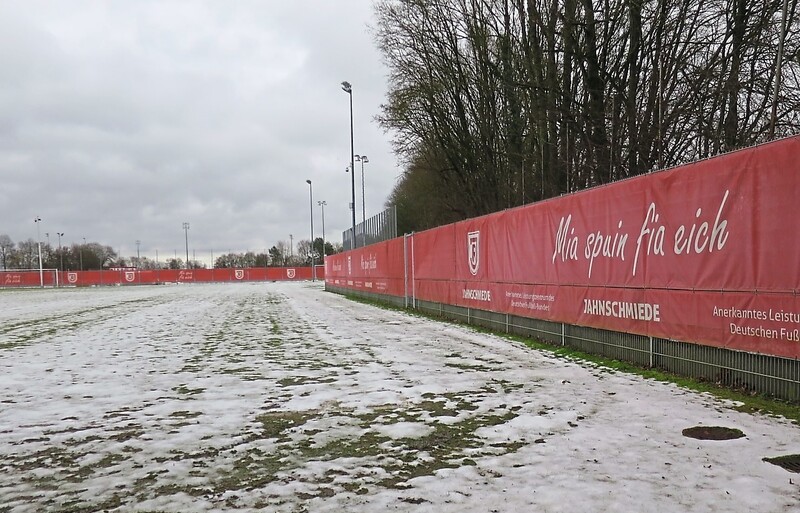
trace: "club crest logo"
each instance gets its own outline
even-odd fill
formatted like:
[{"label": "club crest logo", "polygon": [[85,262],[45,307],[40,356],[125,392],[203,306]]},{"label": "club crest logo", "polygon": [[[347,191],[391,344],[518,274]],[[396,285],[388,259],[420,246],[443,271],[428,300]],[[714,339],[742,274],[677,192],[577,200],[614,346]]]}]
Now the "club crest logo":
[{"label": "club crest logo", "polygon": [[125,274],[125,280],[128,282],[133,282],[135,278],[135,273],[131,271],[126,271]]},{"label": "club crest logo", "polygon": [[480,238],[480,231],[474,231],[467,234],[468,244],[468,258],[469,268],[472,275],[477,275],[480,264],[480,252],[479,250],[480,246],[479,242]]},{"label": "club crest logo", "polygon": [[297,271],[293,268],[291,268],[286,270],[288,279],[292,279],[295,278],[296,272]]},{"label": "club crest logo", "polygon": [[67,279],[69,283],[73,284],[77,282],[78,280],[78,274],[74,272],[69,272],[67,275]]},{"label": "club crest logo", "polygon": [[235,272],[235,279],[238,280],[242,280],[244,277],[244,270],[240,269],[236,269]]}]

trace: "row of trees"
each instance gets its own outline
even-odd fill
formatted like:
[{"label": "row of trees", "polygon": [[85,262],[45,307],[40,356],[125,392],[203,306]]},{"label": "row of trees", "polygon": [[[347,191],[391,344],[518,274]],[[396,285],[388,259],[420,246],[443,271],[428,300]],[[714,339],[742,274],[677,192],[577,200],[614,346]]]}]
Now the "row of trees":
[{"label": "row of trees", "polygon": [[[95,242],[58,247],[54,247],[47,243],[41,243],[42,259],[42,267],[50,269],[77,270],[97,270],[118,267],[134,267],[147,270],[159,269],[206,268],[205,264],[196,260],[190,260],[188,264],[178,257],[157,261],[147,257],[121,257],[110,247]],[[239,268],[277,266],[310,266],[312,244],[307,240],[300,240],[292,249],[288,243],[281,241],[264,253],[257,254],[253,252],[224,254],[215,259],[214,268]],[[7,235],[0,235],[0,263],[3,269],[39,269],[39,251],[38,244],[33,238],[16,243]],[[319,255],[329,255],[342,251],[341,244],[323,243],[322,238],[316,238],[313,247],[315,260],[319,263]]]},{"label": "row of trees", "polygon": [[[252,252],[240,253],[229,253],[216,258],[214,264],[214,268],[243,268],[276,266],[274,267],[297,266],[310,266],[312,259],[312,244],[307,240],[299,240],[293,249],[284,241],[280,241],[269,249],[267,253],[257,253]],[[314,239],[313,250],[313,255],[316,264],[321,264],[320,258],[321,254],[331,255],[342,251],[341,244],[333,244],[319,237]],[[294,249],[298,250],[296,255]]]},{"label": "row of trees", "polygon": [[[84,244],[72,244],[68,246],[54,247],[47,243],[41,243],[42,259],[42,267],[47,268],[69,270],[92,269],[99,269],[114,266],[118,259],[118,255],[111,247],[92,242]],[[0,238],[0,260],[3,269],[39,269],[39,251],[38,244],[34,239],[29,239],[15,243],[8,235],[2,234]]]},{"label": "row of trees", "polygon": [[377,24],[376,39],[390,70],[390,93],[379,120],[395,137],[395,149],[408,165],[387,203],[397,204],[400,231],[417,230],[511,207],[710,156],[797,132],[800,127],[800,28],[797,0],[383,0],[376,5]]}]

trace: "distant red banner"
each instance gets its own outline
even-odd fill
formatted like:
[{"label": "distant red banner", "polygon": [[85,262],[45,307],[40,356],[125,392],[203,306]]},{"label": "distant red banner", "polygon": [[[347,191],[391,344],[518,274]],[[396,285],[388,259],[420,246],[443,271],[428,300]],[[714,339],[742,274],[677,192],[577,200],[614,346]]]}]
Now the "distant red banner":
[{"label": "distant red banner", "polygon": [[[361,290],[366,282],[391,284],[393,295],[403,295],[406,276],[411,278],[409,295],[425,300],[555,321],[794,358],[800,357],[800,229],[794,209],[800,194],[800,137],[794,137],[670,170],[639,177],[563,197],[446,226],[413,235],[405,241],[406,260],[403,266],[403,238],[327,258],[327,283]],[[370,259],[369,269],[345,264]]]},{"label": "distant red banner", "polygon": [[[254,268],[194,269],[180,269],[146,270],[126,269],[95,271],[61,271],[46,270],[40,274],[38,271],[0,271],[0,287],[37,287],[42,283],[49,287],[58,285],[67,286],[138,285],[136,284],[227,282],[262,281],[312,280],[312,267],[270,267],[268,268]],[[324,280],[324,267],[317,265],[315,278]]]}]

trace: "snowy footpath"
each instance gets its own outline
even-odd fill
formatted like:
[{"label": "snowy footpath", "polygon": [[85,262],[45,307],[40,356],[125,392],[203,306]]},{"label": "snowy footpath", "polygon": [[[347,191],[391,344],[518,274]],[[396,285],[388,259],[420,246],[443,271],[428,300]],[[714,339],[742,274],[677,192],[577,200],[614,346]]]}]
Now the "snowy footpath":
[{"label": "snowy footpath", "polygon": [[[322,290],[320,283],[256,283],[51,290],[0,291],[0,512],[192,512],[196,511],[337,512],[707,512],[800,512],[800,477],[762,459],[800,452],[800,427],[781,419],[739,413],[710,396],[560,358],[470,329],[353,302]],[[697,425],[739,428],[746,436],[735,440],[707,441],[684,437],[681,430]]]}]

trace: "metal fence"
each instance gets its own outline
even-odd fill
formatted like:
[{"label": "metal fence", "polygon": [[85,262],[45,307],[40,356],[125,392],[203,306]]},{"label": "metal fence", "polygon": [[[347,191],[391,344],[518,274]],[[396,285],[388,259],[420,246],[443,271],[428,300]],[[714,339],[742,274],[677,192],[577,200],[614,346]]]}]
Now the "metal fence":
[{"label": "metal fence", "polygon": [[367,219],[363,222],[356,225],[355,246],[353,244],[353,229],[346,230],[342,233],[343,243],[343,249],[349,250],[355,247],[361,247],[397,237],[397,221],[396,206],[391,207]]},{"label": "metal fence", "polygon": [[405,304],[423,312],[496,331],[530,337],[548,343],[635,364],[643,367],[654,368],[753,393],[757,393],[795,402],[800,401],[800,360],[744,352],[684,342],[560,323],[451,305],[357,291],[325,285],[327,290],[348,295],[386,302],[401,307]]}]

